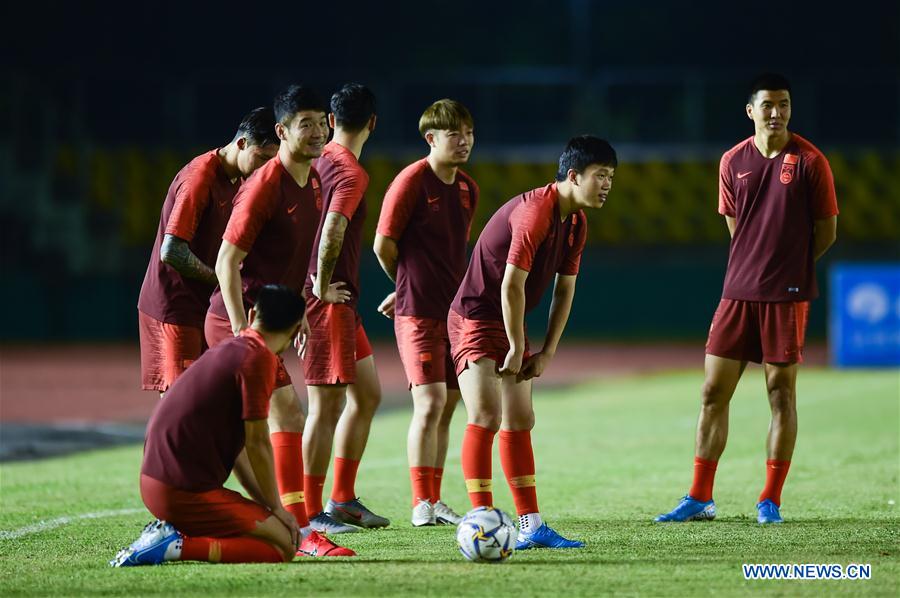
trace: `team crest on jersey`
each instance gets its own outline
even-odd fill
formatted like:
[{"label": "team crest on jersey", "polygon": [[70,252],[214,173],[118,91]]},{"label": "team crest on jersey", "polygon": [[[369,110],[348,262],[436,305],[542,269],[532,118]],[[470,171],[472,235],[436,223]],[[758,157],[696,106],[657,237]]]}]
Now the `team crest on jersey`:
[{"label": "team crest on jersey", "polygon": [[779,180],[786,185],[790,183],[793,179],[799,159],[799,156],[794,154],[786,154],[783,162]]},{"label": "team crest on jersey", "polygon": [[470,190],[467,182],[460,180],[459,185],[460,201],[462,206],[467,210],[471,210],[470,195]]}]

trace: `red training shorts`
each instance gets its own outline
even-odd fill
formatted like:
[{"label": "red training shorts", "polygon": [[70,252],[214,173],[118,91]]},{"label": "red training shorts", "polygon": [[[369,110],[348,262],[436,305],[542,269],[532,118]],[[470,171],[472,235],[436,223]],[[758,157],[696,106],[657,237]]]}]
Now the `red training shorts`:
[{"label": "red training shorts", "polygon": [[[502,321],[468,319],[450,309],[448,317],[448,329],[452,358],[457,376],[466,369],[468,363],[485,357],[494,361],[498,370],[503,364],[510,348],[505,328]],[[529,344],[526,333],[524,359],[530,355]]]},{"label": "red training shorts", "polygon": [[759,302],[723,299],[714,314],[706,347],[707,354],[730,359],[760,363],[801,363],[810,302]]},{"label": "red training shorts", "polygon": [[161,322],[139,311],[139,332],[140,340],[142,389],[165,392],[192,362],[198,359],[204,349],[203,331],[196,327]]},{"label": "red training shorts", "polygon": [[149,476],[142,474],[140,482],[141,495],[144,503],[150,512],[159,519],[169,522],[179,531],[188,536],[203,537],[226,537],[244,535],[256,528],[257,524],[264,521],[273,514],[263,506],[244,497],[239,493],[223,487],[203,492],[189,492],[172,487]]},{"label": "red training shorts", "polygon": [[448,389],[458,390],[459,386],[450,356],[450,348],[446,322],[436,319],[396,315],[395,319],[395,334],[400,355],[410,387],[432,383],[445,382]]},{"label": "red training shorts", "polygon": [[307,316],[311,332],[303,362],[306,385],[320,385],[351,384],[356,381],[356,362],[372,355],[372,349],[359,316],[353,307],[343,304],[330,304],[322,301],[312,295],[307,301]]},{"label": "red training shorts", "polygon": [[[234,337],[231,326],[230,321],[211,312],[207,312],[204,328],[205,336],[207,344],[211,348],[223,341]],[[280,355],[279,354],[277,365],[275,389],[290,385],[292,382],[289,374]]]}]

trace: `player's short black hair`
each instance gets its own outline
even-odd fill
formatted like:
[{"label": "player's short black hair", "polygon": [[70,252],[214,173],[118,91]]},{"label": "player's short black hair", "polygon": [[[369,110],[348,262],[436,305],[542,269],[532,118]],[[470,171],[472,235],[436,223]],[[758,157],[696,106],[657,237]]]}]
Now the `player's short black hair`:
[{"label": "player's short black hair", "polygon": [[301,84],[293,84],[275,97],[274,104],[274,112],[276,121],[286,125],[295,114],[302,111],[312,111],[327,112],[327,107],[323,99],[316,91],[309,87]]},{"label": "player's short black hair", "polygon": [[588,166],[595,164],[616,168],[617,164],[617,155],[614,149],[606,140],[590,135],[583,135],[571,138],[559,159],[558,171],[556,177],[556,181],[564,181],[567,177],[567,172],[572,169],[579,173],[583,173]]},{"label": "player's short black hair", "polygon": [[248,113],[242,120],[235,135],[234,140],[244,136],[250,145],[255,145],[262,146],[279,143],[275,130],[275,119],[273,109],[266,107],[257,107]]},{"label": "player's short black hair", "polygon": [[751,83],[750,90],[748,97],[748,103],[753,104],[757,92],[764,90],[770,91],[781,90],[785,90],[791,93],[791,87],[789,82],[786,77],[778,73],[766,72],[755,77]]},{"label": "player's short black hair", "polygon": [[256,318],[260,320],[262,327],[269,331],[280,332],[293,328],[299,323],[303,316],[305,308],[305,303],[300,294],[283,285],[265,285],[259,290],[255,304]]},{"label": "player's short black hair", "polygon": [[376,112],[376,101],[374,93],[366,86],[356,83],[348,83],[331,96],[330,105],[331,111],[334,115],[335,124],[351,132],[359,132],[367,125],[370,119]]}]

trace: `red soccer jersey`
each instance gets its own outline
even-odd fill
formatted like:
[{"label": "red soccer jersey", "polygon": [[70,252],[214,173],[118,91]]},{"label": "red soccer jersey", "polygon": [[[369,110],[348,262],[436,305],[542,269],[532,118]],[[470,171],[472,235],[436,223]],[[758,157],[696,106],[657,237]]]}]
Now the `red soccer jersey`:
[{"label": "red soccer jersey", "polygon": [[776,302],[812,300],[818,295],[812,249],[813,222],[838,214],[833,178],[828,162],[822,153],[808,141],[793,133],[791,139],[779,155],[770,159],[760,154],[751,136],[724,154],[720,164],[719,213],[736,219],[736,227],[731,241],[728,265],[722,298],[750,301]]},{"label": "red soccer jersey", "polygon": [[[367,211],[364,195],[369,181],[368,175],[350,150],[333,141],[326,145],[320,158],[314,160],[314,166],[322,182],[322,193],[324,200],[322,224],[328,212],[337,212],[346,217],[349,222],[344,234],[343,244],[332,275],[332,283],[340,281],[345,282],[345,288],[352,294],[348,304],[355,307],[359,296],[359,269],[363,227]],[[318,250],[322,229],[321,224],[313,244],[309,267],[309,275],[317,274],[318,260]],[[312,287],[311,280],[307,277],[306,286],[310,297]]]},{"label": "red soccer jersey", "polygon": [[[300,292],[304,286],[311,252],[322,210],[321,183],[315,169],[311,169],[307,185],[301,188],[276,156],[251,175],[235,197],[233,212],[222,238],[248,253],[242,263],[241,272],[244,309],[249,309],[255,301],[258,290],[266,284],[281,284]],[[211,299],[210,311],[223,318],[229,318],[218,286]]]},{"label": "red soccer jersey", "polygon": [[247,328],[239,336],[225,341],[206,352],[181,375],[158,403],[147,426],[141,473],[181,490],[203,492],[222,486],[230,474],[236,458],[245,445],[244,420],[263,420],[268,416],[269,399],[275,385],[276,356],[267,348],[259,333]]},{"label": "red soccer jersey", "polygon": [[231,212],[233,199],[239,187],[239,183],[232,183],[228,178],[217,155],[217,150],[212,150],[193,159],[176,176],[170,186],[162,208],[158,231],[138,301],[139,310],[157,320],[168,323],[202,328],[213,287],[198,280],[184,278],[174,268],[160,261],[160,247],[166,233],[187,241],[190,249],[199,259],[210,267],[214,267],[223,232]]},{"label": "red soccer jersey", "polygon": [[538,305],[543,294],[553,281],[556,274],[577,275],[586,239],[587,225],[585,214],[580,209],[562,221],[556,183],[524,193],[510,200],[493,215],[478,239],[467,271],[452,304],[452,310],[468,319],[502,321],[501,287],[506,265],[510,264],[529,272],[525,285],[525,309],[526,313]]},{"label": "red soccer jersey", "polygon": [[453,184],[445,184],[434,173],[425,158],[408,166],[397,175],[386,192],[377,229],[378,233],[397,241],[399,252],[396,286],[396,314],[445,320],[452,299],[466,270],[467,244],[479,192],[474,180],[460,169]]}]

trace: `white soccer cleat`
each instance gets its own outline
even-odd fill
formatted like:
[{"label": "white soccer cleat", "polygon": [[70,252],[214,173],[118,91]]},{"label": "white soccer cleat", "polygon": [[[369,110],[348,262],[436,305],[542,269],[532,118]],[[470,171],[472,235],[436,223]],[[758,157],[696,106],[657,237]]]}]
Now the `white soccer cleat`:
[{"label": "white soccer cleat", "polygon": [[428,526],[432,526],[436,525],[436,520],[435,507],[429,500],[419,499],[412,511],[411,521],[413,526],[417,527]]},{"label": "white soccer cleat", "polygon": [[462,517],[454,511],[447,505],[440,500],[437,500],[433,506],[436,524],[441,525],[457,525],[461,522]]}]

